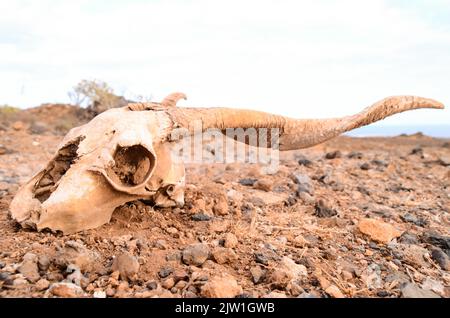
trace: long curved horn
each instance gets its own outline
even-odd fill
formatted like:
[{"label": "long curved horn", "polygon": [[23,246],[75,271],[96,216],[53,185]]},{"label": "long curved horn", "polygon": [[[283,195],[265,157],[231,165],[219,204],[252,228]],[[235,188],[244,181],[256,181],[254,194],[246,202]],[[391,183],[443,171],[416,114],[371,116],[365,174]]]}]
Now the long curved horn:
[{"label": "long curved horn", "polygon": [[169,114],[178,126],[194,130],[194,121],[201,120],[203,130],[213,128],[223,130],[227,128],[280,128],[279,150],[292,150],[306,148],[323,142],[351,130],[383,119],[394,114],[414,109],[427,108],[444,109],[444,104],[431,99],[413,96],[394,96],[382,100],[367,108],[355,115],[341,118],[323,119],[294,119],[278,115],[269,114],[264,112],[248,110],[224,108],[171,108],[167,110]]},{"label": "long curved horn", "polygon": [[182,99],[186,100],[187,98],[185,94],[183,93],[178,92],[168,95],[161,103],[162,105],[166,107],[175,107],[177,103],[180,99]]}]

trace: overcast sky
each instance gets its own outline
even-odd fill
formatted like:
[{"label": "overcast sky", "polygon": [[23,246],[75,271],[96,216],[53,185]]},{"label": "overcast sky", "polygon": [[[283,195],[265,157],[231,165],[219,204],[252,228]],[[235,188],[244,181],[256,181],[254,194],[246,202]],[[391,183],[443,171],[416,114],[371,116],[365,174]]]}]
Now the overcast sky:
[{"label": "overcast sky", "polygon": [[223,106],[256,109],[302,118],[340,116],[354,113],[384,97],[400,94],[413,94],[437,99],[449,106],[444,110],[418,110],[388,119],[385,124],[450,124],[450,0],[388,0],[238,1],[101,1],[0,0],[0,103],[24,107],[36,106],[46,102],[69,102],[67,92],[82,79],[101,79],[110,84],[118,94],[151,96],[157,101],[173,91],[185,92],[189,98],[180,105],[199,106]]}]

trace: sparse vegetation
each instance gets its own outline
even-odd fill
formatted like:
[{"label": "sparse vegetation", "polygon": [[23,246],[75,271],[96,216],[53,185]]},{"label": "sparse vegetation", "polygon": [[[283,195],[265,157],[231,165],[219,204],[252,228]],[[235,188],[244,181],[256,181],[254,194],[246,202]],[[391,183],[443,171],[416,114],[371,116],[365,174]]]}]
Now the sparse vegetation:
[{"label": "sparse vegetation", "polygon": [[115,95],[113,90],[106,82],[99,80],[81,80],[68,94],[74,104],[85,107],[97,114],[112,108],[123,106],[129,102],[122,96]]},{"label": "sparse vegetation", "polygon": [[15,113],[19,111],[20,111],[20,109],[16,107],[5,104],[4,105],[0,105],[0,114],[5,115]]},{"label": "sparse vegetation", "polygon": [[11,122],[15,121],[18,115],[21,111],[19,108],[4,104],[5,105],[0,105],[0,129],[3,127],[8,127]]}]

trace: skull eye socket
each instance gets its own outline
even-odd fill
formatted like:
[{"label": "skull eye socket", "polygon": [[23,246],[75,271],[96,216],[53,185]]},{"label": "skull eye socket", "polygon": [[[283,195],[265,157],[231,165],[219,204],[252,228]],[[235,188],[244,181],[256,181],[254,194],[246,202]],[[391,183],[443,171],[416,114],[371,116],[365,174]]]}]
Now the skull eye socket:
[{"label": "skull eye socket", "polygon": [[173,194],[175,189],[175,186],[174,185],[170,185],[166,188],[166,192],[169,196]]},{"label": "skull eye socket", "polygon": [[126,187],[133,187],[138,186],[146,182],[151,174],[155,165],[155,156],[142,145],[133,145],[135,146],[123,147],[118,147],[114,155],[115,164],[107,170],[108,177],[116,183]]}]

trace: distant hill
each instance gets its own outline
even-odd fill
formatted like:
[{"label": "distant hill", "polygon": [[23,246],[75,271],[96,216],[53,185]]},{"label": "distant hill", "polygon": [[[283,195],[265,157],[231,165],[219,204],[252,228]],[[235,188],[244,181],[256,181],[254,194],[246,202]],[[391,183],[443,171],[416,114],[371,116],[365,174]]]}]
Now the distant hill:
[{"label": "distant hill", "polygon": [[397,125],[393,126],[373,125],[366,126],[352,131],[347,133],[345,135],[356,137],[373,137],[377,136],[381,137],[398,136],[404,134],[410,135],[418,133],[422,133],[425,135],[440,138],[450,138],[450,125],[441,124],[443,125]]},{"label": "distant hill", "polygon": [[65,134],[73,127],[81,125],[89,121],[93,115],[87,109],[72,105],[66,104],[42,104],[41,106],[25,109],[21,109],[10,107],[0,107],[0,130],[5,130],[10,128],[19,129],[26,129],[32,134],[43,134],[47,133],[63,135]]}]

